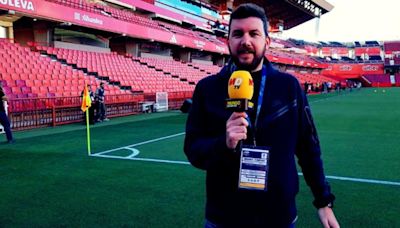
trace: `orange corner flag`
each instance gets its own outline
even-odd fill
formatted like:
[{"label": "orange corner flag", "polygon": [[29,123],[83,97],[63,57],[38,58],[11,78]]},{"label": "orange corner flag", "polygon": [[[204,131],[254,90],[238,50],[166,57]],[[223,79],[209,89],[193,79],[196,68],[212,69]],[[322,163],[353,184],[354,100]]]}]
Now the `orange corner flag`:
[{"label": "orange corner flag", "polygon": [[84,112],[86,112],[87,109],[91,107],[91,100],[89,92],[86,83],[85,86],[83,93],[83,97],[82,101],[81,110]]},{"label": "orange corner flag", "polygon": [[87,85],[85,82],[85,87],[83,93],[81,109],[84,112],[86,112],[86,117],[87,141],[87,145],[88,153],[89,157],[91,155],[90,136],[89,119],[89,112],[87,112],[88,108],[92,107],[91,106],[91,100]]}]

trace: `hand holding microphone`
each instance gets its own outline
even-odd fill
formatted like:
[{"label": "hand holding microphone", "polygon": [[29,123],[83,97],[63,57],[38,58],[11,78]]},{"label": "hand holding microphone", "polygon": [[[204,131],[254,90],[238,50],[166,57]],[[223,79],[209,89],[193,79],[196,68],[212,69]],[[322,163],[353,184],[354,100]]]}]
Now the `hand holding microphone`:
[{"label": "hand holding microphone", "polygon": [[246,120],[247,114],[244,112],[233,112],[226,124],[226,144],[228,148],[232,149],[236,148],[236,147],[240,140],[245,140],[247,137],[247,131],[248,121]]},{"label": "hand holding microphone", "polygon": [[226,109],[234,111],[228,120],[226,124],[226,144],[228,148],[232,149],[236,148],[236,147],[241,140],[245,140],[247,137],[247,128],[249,124],[247,120],[247,114],[244,112],[253,108],[253,104],[250,100],[252,99],[254,89],[253,86],[253,80],[249,72],[240,70],[233,72],[229,80],[228,85],[228,91],[229,99],[226,100]]}]

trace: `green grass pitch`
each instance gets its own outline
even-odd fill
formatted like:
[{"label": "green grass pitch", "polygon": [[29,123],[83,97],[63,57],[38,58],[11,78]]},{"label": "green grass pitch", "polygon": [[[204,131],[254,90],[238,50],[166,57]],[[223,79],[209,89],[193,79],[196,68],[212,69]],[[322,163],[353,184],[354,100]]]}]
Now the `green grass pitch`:
[{"label": "green grass pitch", "polygon": [[[204,215],[205,185],[205,173],[186,164],[178,164],[87,156],[85,126],[81,124],[70,125],[15,133],[16,145],[0,144],[0,227],[180,227],[203,227]],[[380,89],[364,89],[349,93],[310,96],[310,101],[321,142],[326,175],[332,176],[387,181],[400,184],[400,88]],[[390,185],[329,179],[337,199],[334,210],[342,227],[400,227],[400,185]],[[176,112],[167,112],[118,118],[94,126],[91,130],[93,153],[114,149],[184,132],[187,115]],[[187,162],[182,150],[184,134],[165,139],[131,147],[140,151],[136,158],[165,160]],[[296,227],[320,227],[315,210],[312,205],[312,196],[301,176],[301,189],[297,199],[299,220]],[[131,150],[121,149],[106,154],[123,158],[129,155]]]}]

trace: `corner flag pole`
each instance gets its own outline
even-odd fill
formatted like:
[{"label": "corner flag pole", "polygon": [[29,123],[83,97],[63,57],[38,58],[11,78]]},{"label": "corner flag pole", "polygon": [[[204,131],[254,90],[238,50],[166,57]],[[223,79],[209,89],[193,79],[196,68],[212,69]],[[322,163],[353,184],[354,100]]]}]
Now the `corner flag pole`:
[{"label": "corner flag pole", "polygon": [[82,101],[81,110],[84,112],[86,112],[86,120],[87,138],[87,145],[88,153],[89,157],[91,155],[90,138],[89,118],[89,109],[91,106],[91,100],[90,96],[86,83],[85,84],[85,88],[84,86]]},{"label": "corner flag pole", "polygon": [[87,136],[87,144],[88,156],[92,155],[91,154],[91,150],[90,135],[89,119],[89,111],[87,108],[86,113],[86,120]]}]

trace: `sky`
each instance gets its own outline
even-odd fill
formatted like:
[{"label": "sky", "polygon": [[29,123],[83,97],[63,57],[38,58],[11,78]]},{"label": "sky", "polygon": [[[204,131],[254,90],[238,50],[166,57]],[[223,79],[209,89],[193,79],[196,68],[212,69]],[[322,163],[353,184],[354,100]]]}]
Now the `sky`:
[{"label": "sky", "polygon": [[302,39],[308,41],[334,41],[345,42],[378,40],[376,41],[400,40],[400,0],[326,0],[334,6],[331,11],[321,16],[319,24],[319,33],[316,37],[316,18],[284,32],[283,36],[289,38]]}]

